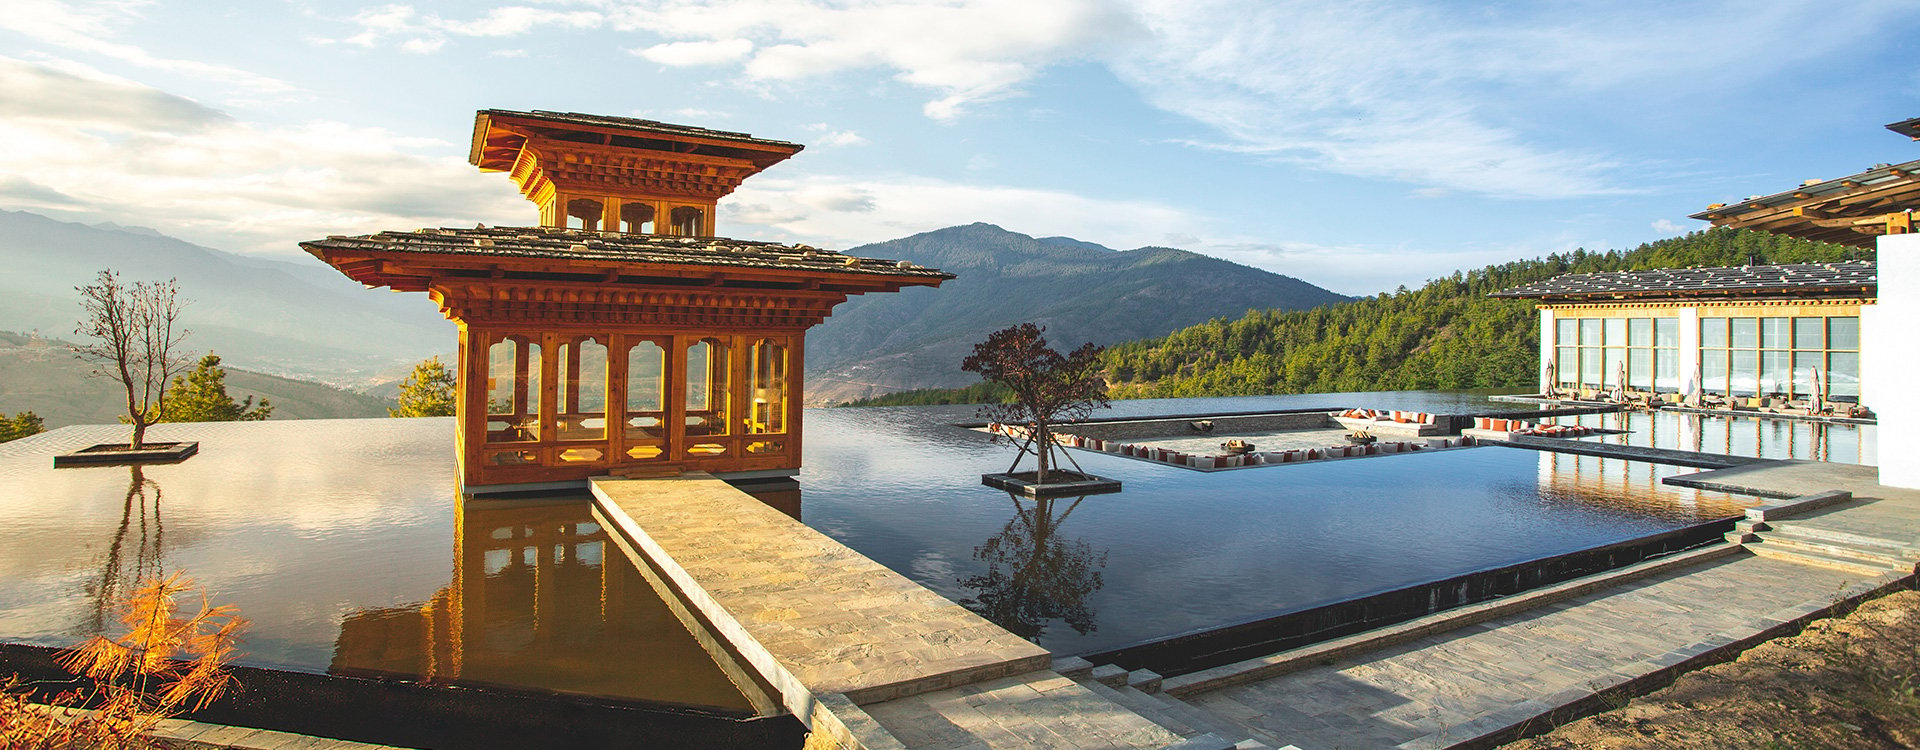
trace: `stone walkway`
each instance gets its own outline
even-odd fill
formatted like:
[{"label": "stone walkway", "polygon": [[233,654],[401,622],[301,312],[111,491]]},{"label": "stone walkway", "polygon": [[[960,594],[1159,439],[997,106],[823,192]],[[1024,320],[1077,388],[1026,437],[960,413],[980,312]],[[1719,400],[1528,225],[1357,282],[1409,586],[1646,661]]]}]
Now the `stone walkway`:
[{"label": "stone walkway", "polygon": [[[1557,709],[1598,707],[1600,693],[1636,693],[1655,688],[1679,672],[1725,658],[1754,643],[1789,632],[1841,603],[1913,578],[1912,563],[1892,572],[1851,570],[1741,552],[1701,556],[1701,561],[1545,605],[1271,677],[1231,685],[1233,680],[1168,679],[1166,689],[1187,703],[1234,722],[1254,739],[1277,746],[1291,743],[1303,749],[1484,746],[1511,737]],[[1786,520],[1781,526],[1817,527],[1895,545],[1920,541],[1920,492],[1880,487],[1873,467],[1782,461],[1689,475],[1686,484],[1784,497],[1830,489],[1851,489],[1857,498]]]}]

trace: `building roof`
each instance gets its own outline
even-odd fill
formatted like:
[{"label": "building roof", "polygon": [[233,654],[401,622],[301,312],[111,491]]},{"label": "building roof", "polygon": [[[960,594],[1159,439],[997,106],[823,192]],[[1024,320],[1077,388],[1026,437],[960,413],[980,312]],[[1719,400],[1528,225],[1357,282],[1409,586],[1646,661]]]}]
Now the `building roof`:
[{"label": "building roof", "polygon": [[1920,159],[1898,164],[1882,164],[1857,174],[1831,180],[1811,180],[1795,189],[1766,196],[1753,196],[1743,201],[1715,205],[1691,217],[1721,226],[1756,229],[1773,233],[1857,247],[1872,247],[1878,236],[1887,232],[1889,214],[1904,214],[1920,208]]},{"label": "building roof", "polygon": [[803,150],[802,144],[753,137],[748,134],[634,118],[566,112],[488,109],[477,111],[469,161],[484,170],[503,171],[512,168],[518,150],[528,136],[543,135],[555,140],[594,143],[611,147],[744,159],[762,170]]},{"label": "building roof", "polygon": [[1794,264],[1569,274],[1499,292],[1490,296],[1508,298],[1532,298],[1544,301],[1585,301],[1618,299],[1816,297],[1872,297],[1877,291],[1876,263],[1869,261],[1847,261],[1824,264]]},{"label": "building roof", "polygon": [[916,285],[935,286],[954,275],[903,261],[861,258],[813,247],[713,237],[681,237],[540,227],[481,227],[473,228],[429,228],[408,232],[387,231],[372,235],[332,237],[300,243],[303,248],[365,284],[405,290],[423,290],[428,279],[436,275],[532,273],[593,278],[702,279],[710,283],[806,283],[855,291]]}]

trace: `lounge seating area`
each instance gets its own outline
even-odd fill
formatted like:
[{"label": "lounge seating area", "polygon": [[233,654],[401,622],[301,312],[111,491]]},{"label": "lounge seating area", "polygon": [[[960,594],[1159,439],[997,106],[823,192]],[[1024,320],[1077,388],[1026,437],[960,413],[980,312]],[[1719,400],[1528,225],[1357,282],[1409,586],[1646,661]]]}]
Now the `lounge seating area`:
[{"label": "lounge seating area", "polygon": [[1400,437],[1411,438],[1445,434],[1446,429],[1437,423],[1439,419],[1431,413],[1393,410],[1349,409],[1344,411],[1330,413],[1329,418],[1341,426],[1354,431],[1362,431],[1377,437]]}]

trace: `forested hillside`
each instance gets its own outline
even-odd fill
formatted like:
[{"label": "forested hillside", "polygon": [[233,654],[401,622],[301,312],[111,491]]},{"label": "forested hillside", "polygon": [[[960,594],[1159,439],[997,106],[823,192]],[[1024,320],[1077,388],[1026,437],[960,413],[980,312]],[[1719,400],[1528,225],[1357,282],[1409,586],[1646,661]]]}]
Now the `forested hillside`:
[{"label": "forested hillside", "polygon": [[[1490,293],[1567,273],[1742,265],[1752,261],[1776,264],[1873,258],[1870,251],[1741,230],[1711,229],[1622,251],[1590,252],[1583,250],[1456,273],[1419,287],[1301,311],[1255,311],[1237,320],[1215,319],[1162,337],[1112,345],[1103,356],[1113,398],[1180,397],[1416,389],[1453,389],[1533,385],[1538,364],[1538,320],[1533,301],[1489,298]],[[978,388],[959,391],[911,391],[855,404],[970,403],[989,393]],[[1077,342],[1057,340],[1055,346],[1070,346]]]},{"label": "forested hillside", "polygon": [[1113,397],[1173,397],[1418,389],[1452,389],[1532,385],[1536,380],[1539,335],[1533,301],[1489,298],[1491,293],[1561,274],[1678,267],[1746,265],[1751,259],[1770,264],[1819,262],[1872,257],[1871,251],[1742,230],[1711,229],[1622,251],[1590,252],[1583,250],[1497,265],[1434,280],[1416,290],[1403,289],[1347,303],[1294,312],[1260,311],[1236,320],[1217,319],[1161,337],[1112,346],[1104,354]]}]

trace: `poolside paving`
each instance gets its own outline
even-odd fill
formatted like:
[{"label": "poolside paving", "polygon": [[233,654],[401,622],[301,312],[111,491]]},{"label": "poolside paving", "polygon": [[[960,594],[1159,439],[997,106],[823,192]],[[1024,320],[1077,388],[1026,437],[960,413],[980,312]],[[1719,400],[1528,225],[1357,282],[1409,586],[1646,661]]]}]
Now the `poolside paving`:
[{"label": "poolside paving", "polygon": [[[1253,738],[1276,746],[1291,743],[1305,750],[1388,747],[1429,748],[1484,745],[1514,735],[1560,708],[1595,704],[1600,691],[1651,689],[1679,672],[1727,657],[1753,643],[1788,632],[1840,603],[1913,579],[1912,569],[1876,575],[1759,556],[1741,550],[1541,606],[1265,679],[1218,686],[1168,684],[1188,703],[1239,723]],[[1689,477],[1718,489],[1764,491],[1776,497],[1832,489],[1852,490],[1857,498],[1788,521],[1899,543],[1920,539],[1920,491],[1881,487],[1874,467],[1787,461],[1706,472]]]}]

